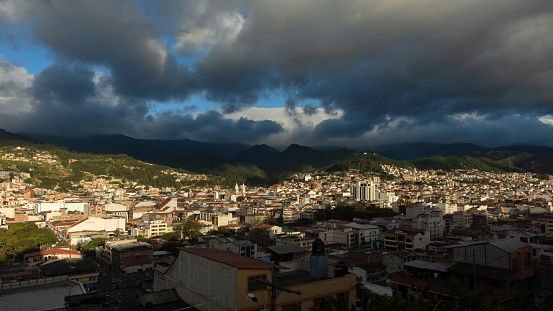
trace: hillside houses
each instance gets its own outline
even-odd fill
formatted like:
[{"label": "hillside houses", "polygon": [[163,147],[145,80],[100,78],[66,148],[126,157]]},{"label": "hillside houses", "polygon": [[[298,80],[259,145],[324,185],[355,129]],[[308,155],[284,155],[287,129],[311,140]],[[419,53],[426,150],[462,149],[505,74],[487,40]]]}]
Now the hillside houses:
[{"label": "hillside houses", "polygon": [[[288,279],[304,277],[319,240],[325,246],[326,262],[319,258],[328,276],[332,275],[339,262],[349,263],[350,272],[362,274],[367,285],[382,286],[406,297],[419,297],[429,287],[434,298],[444,294],[429,278],[435,276],[441,281],[459,285],[465,290],[503,291],[514,287],[518,290],[532,292],[532,283],[539,283],[536,271],[553,263],[553,215],[551,211],[552,182],[538,178],[532,174],[510,173],[501,174],[475,171],[423,171],[383,166],[384,171],[397,178],[384,181],[368,174],[354,172],[294,174],[280,184],[268,188],[250,187],[244,184],[226,189],[219,186],[191,187],[187,189],[164,189],[140,185],[124,188],[106,176],[92,181],[82,181],[84,191],[80,193],[64,193],[29,188],[11,173],[0,174],[3,181],[1,192],[0,226],[6,227],[25,222],[33,222],[54,232],[58,243],[65,243],[76,249],[96,238],[107,238],[106,245],[95,250],[97,261],[105,264],[128,284],[150,287],[157,282],[153,276],[165,268],[170,275],[182,263],[169,252],[157,250],[164,242],[158,238],[170,232],[176,238],[175,245],[199,250],[177,250],[178,254],[190,259],[208,261],[225,256],[209,252],[217,250],[274,265],[276,259],[281,266],[291,269]],[[198,221],[201,239],[184,239],[181,226],[188,220]],[[70,251],[53,252],[56,248],[42,250],[28,258],[27,262],[57,259]],[[193,294],[177,287],[165,272],[161,284],[185,297]],[[285,300],[292,305],[312,306],[321,301],[311,296],[308,300]],[[222,262],[226,270],[242,274],[241,268]],[[250,302],[236,299],[236,305],[254,307]],[[270,271],[264,266],[262,273],[269,279]],[[341,293],[350,297],[348,286]],[[242,278],[231,282],[246,282]]]}]

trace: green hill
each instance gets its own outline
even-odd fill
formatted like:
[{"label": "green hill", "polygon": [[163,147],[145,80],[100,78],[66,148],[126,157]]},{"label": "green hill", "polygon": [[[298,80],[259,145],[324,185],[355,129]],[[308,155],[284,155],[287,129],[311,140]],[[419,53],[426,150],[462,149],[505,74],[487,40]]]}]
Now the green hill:
[{"label": "green hill", "polygon": [[383,172],[382,165],[390,165],[398,167],[407,168],[414,168],[414,166],[407,161],[398,161],[394,160],[381,156],[377,154],[356,154],[349,158],[335,163],[329,166],[326,170],[330,172],[331,171],[339,171],[356,170],[366,172],[371,172],[379,173]]},{"label": "green hill", "polygon": [[477,169],[481,171],[498,172],[532,172],[542,174],[553,174],[553,157],[543,154],[533,154],[528,152],[522,151],[501,150],[502,151],[476,152],[462,156],[437,156],[422,158],[406,161],[397,161],[375,154],[363,155],[359,154],[347,159],[334,163],[327,168],[327,171],[338,171],[357,170],[365,172],[383,173],[381,165],[391,165],[403,168],[416,168],[422,170],[444,170],[446,171],[456,169]]}]

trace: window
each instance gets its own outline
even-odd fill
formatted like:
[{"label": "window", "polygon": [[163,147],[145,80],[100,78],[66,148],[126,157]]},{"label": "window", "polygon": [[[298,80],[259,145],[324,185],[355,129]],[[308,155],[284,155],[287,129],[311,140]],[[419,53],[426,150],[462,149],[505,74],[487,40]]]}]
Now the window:
[{"label": "window", "polygon": [[525,269],[529,269],[531,266],[531,262],[530,255],[531,254],[527,253],[525,255]]},{"label": "window", "polygon": [[266,275],[258,275],[256,276],[252,276],[248,277],[248,292],[258,291],[259,290],[266,289],[266,285],[259,282],[261,280],[266,280]]},{"label": "window", "polygon": [[338,293],[336,297],[336,300],[341,304],[348,306],[348,292],[343,292],[345,293]]},{"label": "window", "polygon": [[330,306],[331,304],[331,302],[332,296],[328,296],[326,297],[322,297],[314,299],[313,307],[316,309],[321,309],[326,306]]}]

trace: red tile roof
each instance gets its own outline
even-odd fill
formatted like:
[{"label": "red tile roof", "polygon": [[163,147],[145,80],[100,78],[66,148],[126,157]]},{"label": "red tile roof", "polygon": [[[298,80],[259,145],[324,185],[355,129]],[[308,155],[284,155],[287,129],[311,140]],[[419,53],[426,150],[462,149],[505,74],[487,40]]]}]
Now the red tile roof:
[{"label": "red tile roof", "polygon": [[172,265],[176,259],[174,258],[170,259],[160,259],[170,265]]}]

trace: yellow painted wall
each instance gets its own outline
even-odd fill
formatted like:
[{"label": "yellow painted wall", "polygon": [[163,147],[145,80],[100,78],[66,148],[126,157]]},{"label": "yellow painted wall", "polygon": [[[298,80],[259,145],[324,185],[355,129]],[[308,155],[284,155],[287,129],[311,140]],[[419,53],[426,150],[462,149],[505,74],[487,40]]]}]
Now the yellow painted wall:
[{"label": "yellow painted wall", "polygon": [[[238,294],[237,301],[237,310],[250,310],[257,309],[258,305],[247,297],[248,291],[248,277],[253,276],[265,274],[267,279],[270,283],[272,280],[272,271],[269,269],[238,269],[238,279],[237,284],[238,288],[237,293]],[[267,290],[261,290],[252,293],[258,298],[258,304],[262,306],[265,301],[269,306],[270,300]]]},{"label": "yellow painted wall", "polygon": [[[341,293],[348,292],[348,306],[355,304],[356,296],[355,292],[356,274],[349,274],[343,277],[328,279],[306,284],[289,287],[291,289],[300,291],[301,295],[283,292],[278,297],[277,303],[279,307],[294,303],[301,303],[301,310],[309,310],[313,305],[313,300],[317,298],[331,296],[335,298],[337,294]],[[259,274],[264,272],[251,270],[239,270],[238,293],[238,310],[254,310],[259,308],[255,303],[247,298],[247,276]],[[254,293],[261,307],[265,301],[267,304],[267,309],[269,309],[270,303],[270,299],[267,290],[261,290]],[[268,280],[271,279],[269,271]]]}]

